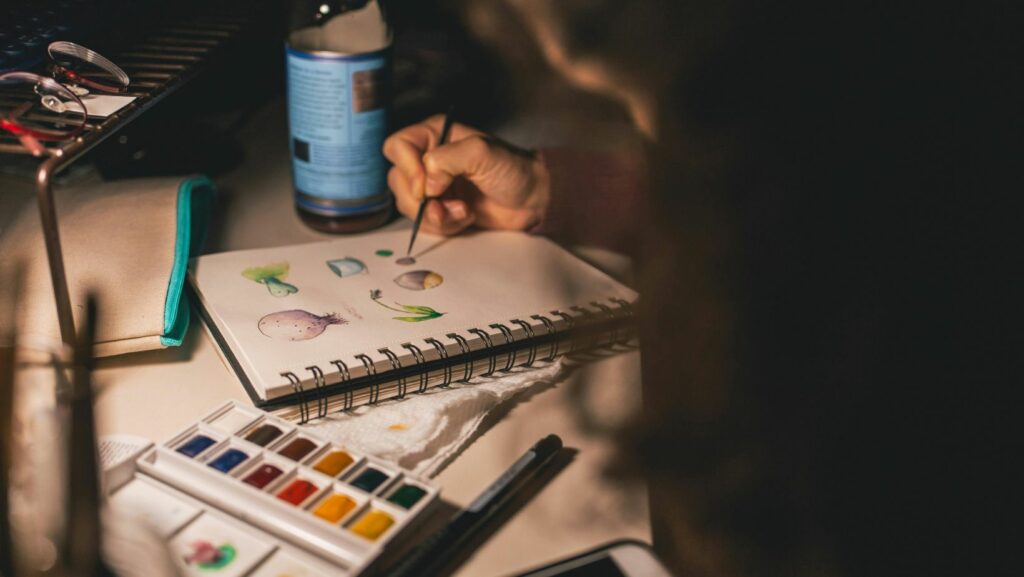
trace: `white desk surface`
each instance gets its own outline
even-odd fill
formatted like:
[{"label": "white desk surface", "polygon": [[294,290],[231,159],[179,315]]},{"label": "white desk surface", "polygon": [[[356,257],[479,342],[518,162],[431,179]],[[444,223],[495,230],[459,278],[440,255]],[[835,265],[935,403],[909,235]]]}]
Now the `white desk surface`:
[{"label": "white desk surface", "polygon": [[[548,433],[559,433],[567,447],[577,450],[574,459],[465,563],[455,575],[487,577],[514,573],[616,538],[630,537],[650,542],[646,492],[643,486],[623,487],[604,478],[602,470],[610,452],[610,441],[584,435],[575,424],[565,383],[533,396],[506,415],[438,476],[444,500],[459,506],[467,504],[533,443]],[[184,347],[103,360],[97,370],[99,434],[126,433],[163,441],[226,399],[248,400],[232,372],[223,363],[195,317]],[[293,211],[283,109],[278,103],[262,110],[244,127],[240,136],[246,147],[245,163],[216,180],[220,191],[219,208],[206,247],[208,252],[296,243],[325,237],[303,226]],[[577,371],[572,378],[583,379],[600,412],[620,412],[639,403],[639,353],[631,352],[602,360]],[[620,257],[599,251],[584,251],[586,257],[614,273],[629,265]],[[388,227],[410,227],[409,220],[399,219]]]}]

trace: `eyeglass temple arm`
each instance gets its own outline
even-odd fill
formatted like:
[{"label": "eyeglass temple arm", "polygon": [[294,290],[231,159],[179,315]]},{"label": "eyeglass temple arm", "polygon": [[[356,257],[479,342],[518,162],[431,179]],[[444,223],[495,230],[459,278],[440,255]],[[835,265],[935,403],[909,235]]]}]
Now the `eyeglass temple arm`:
[{"label": "eyeglass temple arm", "polygon": [[17,120],[31,108],[32,103],[27,102],[18,106],[9,114],[3,127],[11,131],[18,139],[25,148],[34,156],[39,157],[45,155],[46,149],[36,137],[20,129],[16,124]]},{"label": "eyeglass temple arm", "polygon": [[94,81],[84,77],[70,69],[55,63],[52,67],[54,73],[62,75],[74,83],[94,89],[109,92],[126,92],[128,88],[126,85],[122,85],[106,84]]},{"label": "eyeglass temple arm", "polygon": [[71,347],[75,341],[74,321],[68,287],[52,188],[52,177],[63,161],[62,155],[59,151],[41,163],[36,175],[37,199],[53,289],[56,305],[58,322],[62,341],[67,347]]}]

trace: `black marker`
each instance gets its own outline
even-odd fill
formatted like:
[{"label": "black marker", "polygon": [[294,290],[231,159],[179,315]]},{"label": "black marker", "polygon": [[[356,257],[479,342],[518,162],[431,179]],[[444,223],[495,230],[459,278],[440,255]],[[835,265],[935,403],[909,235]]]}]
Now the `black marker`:
[{"label": "black marker", "polygon": [[452,552],[460,547],[504,505],[517,490],[549,463],[562,446],[562,441],[557,435],[551,434],[540,440],[485,490],[465,509],[455,515],[447,526],[409,553],[405,559],[389,573],[390,577],[430,576],[438,572],[449,562]]}]

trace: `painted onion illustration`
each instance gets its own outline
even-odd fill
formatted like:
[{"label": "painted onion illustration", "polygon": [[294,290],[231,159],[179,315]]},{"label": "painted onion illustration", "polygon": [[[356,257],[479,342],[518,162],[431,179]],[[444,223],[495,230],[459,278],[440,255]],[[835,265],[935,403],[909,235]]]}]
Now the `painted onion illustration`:
[{"label": "painted onion illustration", "polygon": [[435,272],[426,270],[418,270],[405,273],[395,278],[394,281],[400,287],[417,291],[434,288],[441,285],[444,279],[441,275]]},{"label": "painted onion illustration", "polygon": [[329,325],[345,325],[348,321],[332,313],[317,315],[304,310],[296,309],[269,314],[261,318],[258,323],[258,328],[265,336],[276,339],[291,341],[299,341],[312,339],[323,333]]}]

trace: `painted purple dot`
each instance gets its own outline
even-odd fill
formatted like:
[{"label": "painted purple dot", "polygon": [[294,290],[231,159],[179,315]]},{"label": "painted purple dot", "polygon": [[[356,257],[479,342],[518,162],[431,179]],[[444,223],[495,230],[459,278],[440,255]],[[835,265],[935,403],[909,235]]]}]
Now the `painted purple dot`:
[{"label": "painted purple dot", "polygon": [[396,264],[403,265],[411,265],[416,263],[416,260],[412,257],[402,257],[396,260]]}]

